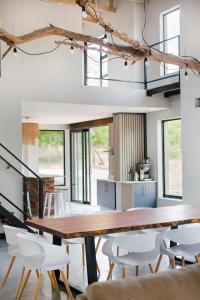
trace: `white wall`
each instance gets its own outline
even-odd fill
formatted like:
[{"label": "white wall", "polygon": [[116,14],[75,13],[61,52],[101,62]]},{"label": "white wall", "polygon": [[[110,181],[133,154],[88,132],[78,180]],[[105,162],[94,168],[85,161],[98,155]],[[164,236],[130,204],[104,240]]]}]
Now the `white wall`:
[{"label": "white wall", "polygon": [[158,205],[160,206],[172,204],[177,202],[175,200],[171,200],[163,199],[163,193],[162,186],[163,188],[162,179],[162,137],[161,124],[162,120],[171,119],[181,117],[181,105],[179,96],[169,97],[168,100],[171,106],[169,109],[163,111],[157,112],[147,113],[147,149],[148,155],[151,160],[151,175],[154,180],[158,181]]},{"label": "white wall", "polygon": [[[147,149],[148,155],[151,160],[151,174],[152,178],[158,182],[158,206],[162,206],[175,205],[182,203],[182,201],[171,199],[163,199],[162,166],[162,151],[161,128],[161,124],[162,120],[163,120],[181,117],[181,107],[180,96],[173,96],[175,97],[166,98],[170,106],[170,108],[166,110],[157,112],[147,113]],[[145,32],[144,34],[145,38],[149,44],[153,44],[161,40],[162,40],[161,31],[161,15],[162,13],[175,7],[180,4],[180,0],[167,0],[169,1],[151,0],[147,5],[147,20]],[[159,62],[151,62],[148,71],[149,80],[159,78],[161,68]],[[173,79],[157,82],[154,84],[150,84],[149,88],[156,86],[168,84],[174,81],[178,81],[176,77],[175,80]]]},{"label": "white wall", "polygon": [[[8,98],[6,99],[0,99],[0,142],[10,149],[15,155],[21,158],[21,105],[19,99]],[[14,170],[10,169],[6,169],[6,164],[0,160],[0,192],[6,196],[13,202],[20,207],[22,206],[22,181],[20,175],[16,174]],[[0,154],[21,171],[21,166],[14,160],[0,147]],[[13,207],[0,197],[0,202],[10,211],[14,211],[16,215],[21,216]],[[2,86],[0,82],[0,91]]]},{"label": "white wall", "polygon": [[[195,108],[194,105],[195,98],[200,97],[200,78],[196,76],[189,70],[189,80],[185,81],[183,75],[181,82],[181,99],[182,121],[183,152],[183,197],[184,203],[195,204],[200,205],[200,186],[199,182],[200,158],[200,140],[199,136],[200,122],[200,108]],[[199,16],[200,4],[199,0],[193,0],[189,1],[182,1],[181,5],[182,9],[182,45],[185,49],[187,55],[189,55],[200,58],[199,51],[200,45],[199,36],[200,20]]]},{"label": "white wall", "polygon": [[[180,4],[180,0],[153,0],[149,1],[146,1],[146,7],[147,15],[146,26],[144,34],[145,39],[147,43],[151,45],[163,40],[161,24],[162,24],[161,17],[162,13],[167,11],[178,6]],[[163,64],[160,65],[157,61],[149,61],[150,65],[148,69],[148,80],[152,80],[156,79],[160,77],[161,71],[163,71],[163,67],[162,69]],[[175,82],[177,81],[178,77],[174,77],[176,78],[167,79],[153,83],[149,84],[149,88],[151,88],[156,87]],[[160,46],[155,46],[156,49],[160,50]]]},{"label": "white wall", "polygon": [[[172,118],[181,116],[182,120],[182,135],[183,187],[183,203],[192,204],[200,204],[200,186],[199,181],[200,159],[199,160],[200,146],[199,132],[200,124],[200,108],[195,108],[195,98],[200,97],[200,91],[199,86],[200,82],[200,78],[196,76],[189,70],[189,79],[187,82],[184,77],[184,70],[182,70],[181,83],[181,101],[171,99],[172,108],[164,112],[152,113],[148,114],[148,153],[152,161],[152,173],[155,179],[159,181],[162,176],[159,172],[158,161],[162,161],[159,155],[159,130],[156,129],[162,119]],[[198,13],[200,9],[200,2],[196,0],[190,1],[180,1],[181,13],[181,45],[182,53],[184,54],[193,56],[199,59],[199,51],[200,43],[198,39],[199,33],[200,21]],[[152,0],[149,5],[154,10],[151,12],[152,16],[148,18],[148,27],[152,28],[153,24],[157,28],[155,21],[159,21],[155,17],[155,13],[159,14],[160,10],[167,9],[178,4],[178,1],[164,1]],[[167,205],[179,203],[167,199],[165,201],[161,199],[158,205]],[[149,39],[153,42],[155,32],[151,31],[152,37],[148,35]],[[159,191],[159,197],[161,194],[161,188]]]},{"label": "white wall", "polygon": [[[19,98],[24,102],[29,101],[73,103],[89,104],[94,105],[119,105],[147,107],[149,103],[151,107],[160,107],[159,101],[154,100],[154,96],[149,102],[145,95],[143,85],[139,85],[114,83],[109,83],[110,88],[82,87],[83,62],[81,50],[76,50],[72,57],[69,53],[69,49],[63,46],[53,53],[41,56],[30,56],[19,52],[16,59],[11,52],[2,63],[2,79],[6,88],[4,93],[11,93],[10,89],[11,83],[18,85],[14,95]],[[45,26],[50,23],[73,31],[93,34],[98,37],[105,32],[100,26],[93,24],[82,24],[82,17],[81,10],[78,6],[70,5],[57,5],[49,2],[36,0],[29,1],[25,0],[0,0],[0,19],[3,28],[17,35],[24,34]],[[128,0],[121,1],[116,0],[115,3],[118,9],[116,14],[106,13],[101,14],[118,28],[131,36],[141,37],[142,24],[143,20],[143,9],[142,4],[135,3]],[[123,60],[118,60],[109,62],[109,77],[124,80],[143,80],[143,67],[142,63],[131,66],[127,72],[123,70]],[[63,40],[59,37],[48,37],[21,45],[21,48],[32,53],[36,53],[51,50],[55,45],[54,40]],[[3,51],[7,49],[3,42]],[[121,41],[115,41],[121,43]]]}]

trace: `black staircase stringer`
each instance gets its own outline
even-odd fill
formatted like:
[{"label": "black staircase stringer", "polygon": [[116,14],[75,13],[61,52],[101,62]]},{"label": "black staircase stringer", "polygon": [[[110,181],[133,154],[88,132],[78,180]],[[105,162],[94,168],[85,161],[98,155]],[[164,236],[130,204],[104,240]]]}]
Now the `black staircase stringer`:
[{"label": "black staircase stringer", "polygon": [[34,231],[19,219],[12,213],[10,212],[4,207],[0,204],[0,218],[4,218],[8,220],[8,221],[11,225],[16,227],[25,229],[32,233],[36,233]]}]

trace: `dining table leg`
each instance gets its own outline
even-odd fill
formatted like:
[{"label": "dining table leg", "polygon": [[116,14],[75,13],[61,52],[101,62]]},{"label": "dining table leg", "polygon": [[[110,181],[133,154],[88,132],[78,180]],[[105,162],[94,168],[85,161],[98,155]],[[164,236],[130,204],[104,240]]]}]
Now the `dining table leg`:
[{"label": "dining table leg", "polygon": [[86,256],[87,268],[88,284],[91,284],[97,281],[98,281],[97,272],[96,252],[95,249],[95,241],[94,236],[90,236],[92,237],[85,237],[85,248]]},{"label": "dining table leg", "polygon": [[[62,244],[62,239],[61,238],[54,235],[53,236],[53,244],[59,246],[63,245]],[[57,281],[61,280],[60,279],[60,270],[55,270],[55,273]]]}]

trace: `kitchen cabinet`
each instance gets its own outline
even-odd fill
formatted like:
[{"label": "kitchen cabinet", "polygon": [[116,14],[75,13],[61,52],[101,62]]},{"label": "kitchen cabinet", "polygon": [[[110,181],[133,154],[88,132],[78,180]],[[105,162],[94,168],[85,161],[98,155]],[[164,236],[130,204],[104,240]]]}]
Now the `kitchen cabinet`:
[{"label": "kitchen cabinet", "polygon": [[133,183],[132,192],[132,207],[152,207],[152,208],[157,206],[157,186],[156,182],[144,182]]},{"label": "kitchen cabinet", "polygon": [[115,210],[116,208],[116,182],[109,181],[105,180],[97,180],[97,203],[99,206]]},{"label": "kitchen cabinet", "polygon": [[97,180],[97,204],[104,207],[111,209],[116,209],[122,211],[124,211],[130,208],[137,207],[152,207],[152,208],[157,206],[157,181],[121,181]]}]

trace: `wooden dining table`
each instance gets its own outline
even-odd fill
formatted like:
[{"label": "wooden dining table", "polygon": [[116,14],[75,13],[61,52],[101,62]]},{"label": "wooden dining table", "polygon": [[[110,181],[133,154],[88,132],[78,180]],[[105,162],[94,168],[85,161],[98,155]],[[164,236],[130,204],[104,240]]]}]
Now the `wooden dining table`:
[{"label": "wooden dining table", "polygon": [[104,213],[96,214],[71,216],[55,218],[48,218],[27,220],[26,224],[41,231],[46,232],[53,235],[53,244],[58,245],[62,245],[62,239],[68,239],[80,237],[84,237],[85,241],[85,245],[87,266],[88,284],[98,281],[96,266],[95,237],[97,236],[114,233],[140,230],[154,228],[159,228],[168,226],[175,228],[179,225],[183,224],[200,223],[200,207],[187,205],[179,205],[177,206],[162,207],[156,208],[138,209],[133,211]]}]

